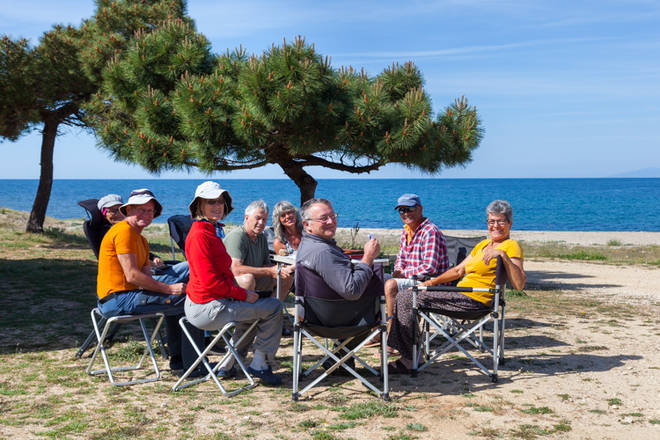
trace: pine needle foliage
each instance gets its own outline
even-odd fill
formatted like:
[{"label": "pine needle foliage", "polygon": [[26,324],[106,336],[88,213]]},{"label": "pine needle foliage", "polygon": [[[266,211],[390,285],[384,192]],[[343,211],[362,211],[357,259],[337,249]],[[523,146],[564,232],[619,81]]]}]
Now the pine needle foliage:
[{"label": "pine needle foliage", "polygon": [[198,168],[206,172],[257,168],[267,164],[277,164],[301,189],[301,202],[314,196],[316,181],[305,171],[305,167],[318,166],[356,173],[371,172],[389,163],[399,163],[428,172],[436,172],[444,166],[452,166],[470,161],[472,150],[479,145],[482,133],[476,109],[464,98],[458,99],[434,120],[430,100],[423,88],[422,74],[413,63],[394,64],[375,77],[349,67],[333,68],[328,58],[321,55],[301,37],[272,46],[260,55],[248,55],[242,47],[219,55],[212,54],[207,40],[195,30],[192,22],[179,18],[164,22],[154,29],[137,32],[126,50],[116,53],[103,70],[103,87],[87,109],[101,145],[118,159],[137,163],[154,172],[169,169]]}]

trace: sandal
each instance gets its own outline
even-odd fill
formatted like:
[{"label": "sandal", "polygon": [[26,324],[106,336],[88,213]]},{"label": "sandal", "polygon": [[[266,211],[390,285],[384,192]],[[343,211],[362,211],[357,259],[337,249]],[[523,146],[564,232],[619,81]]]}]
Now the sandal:
[{"label": "sandal", "polygon": [[406,367],[400,359],[396,359],[398,360],[390,362],[388,364],[388,374],[407,374],[409,375],[413,373],[413,370]]}]

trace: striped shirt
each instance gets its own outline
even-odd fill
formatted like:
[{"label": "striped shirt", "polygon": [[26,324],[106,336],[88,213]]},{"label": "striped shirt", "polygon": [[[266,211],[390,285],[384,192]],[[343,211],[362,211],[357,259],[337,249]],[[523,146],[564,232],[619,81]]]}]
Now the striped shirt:
[{"label": "striped shirt", "polygon": [[431,277],[439,275],[449,268],[449,264],[444,236],[437,226],[431,222],[428,218],[425,218],[415,231],[410,242],[408,242],[406,230],[402,232],[400,243],[400,249],[393,269],[402,272],[404,277],[408,278],[414,275],[421,277]]}]

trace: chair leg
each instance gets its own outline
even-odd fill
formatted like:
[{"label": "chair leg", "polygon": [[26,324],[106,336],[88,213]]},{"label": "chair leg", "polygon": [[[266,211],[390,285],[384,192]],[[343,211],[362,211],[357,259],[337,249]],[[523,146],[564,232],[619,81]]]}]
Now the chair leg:
[{"label": "chair leg", "polygon": [[[97,344],[91,358],[86,371],[90,375],[107,374],[110,382],[116,386],[123,386],[156,381],[160,379],[160,371],[156,361],[151,342],[155,337],[161,327],[164,317],[162,313],[151,314],[147,315],[129,315],[112,317],[106,320],[101,332],[97,316],[104,318],[102,314],[96,308],[91,311],[92,322],[97,340]],[[137,365],[132,366],[112,367],[104,345],[109,331],[113,324],[116,327],[122,323],[133,321],[138,320],[146,346],[146,347]],[[155,376],[146,378],[122,382],[117,382],[113,373],[138,370],[142,367],[143,362],[147,355],[150,357],[154,371]],[[148,334],[144,320],[150,318],[159,318],[151,335]],[[101,369],[93,370],[94,363],[99,352],[101,355],[105,368]]]},{"label": "chair leg", "polygon": [[[235,328],[236,322],[227,323],[204,349],[203,351],[199,349],[187,326],[191,325],[185,316],[179,320],[179,324],[198,356],[195,361],[173,386],[173,391],[177,391],[207,380],[212,379],[224,395],[229,397],[256,386],[254,380],[248,371],[235,347],[240,345],[244,339],[253,329],[260,320],[256,320],[234,345],[228,338],[231,329]],[[217,376],[217,372],[225,360],[231,356],[234,356],[236,362],[249,383],[248,385],[228,392],[222,384]],[[213,369],[207,359],[208,354],[221,339],[227,347],[227,352]],[[201,362],[209,373],[206,376],[189,381],[185,383],[184,382],[192,372],[196,370]]]}]

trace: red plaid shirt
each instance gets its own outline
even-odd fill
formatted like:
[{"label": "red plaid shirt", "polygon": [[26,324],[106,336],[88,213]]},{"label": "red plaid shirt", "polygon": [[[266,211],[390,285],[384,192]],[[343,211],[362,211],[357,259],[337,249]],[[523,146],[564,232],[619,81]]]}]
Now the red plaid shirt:
[{"label": "red plaid shirt", "polygon": [[435,276],[441,274],[449,268],[449,264],[448,259],[444,236],[437,226],[426,217],[414,232],[412,239],[408,244],[406,230],[402,232],[400,243],[400,249],[394,266],[394,270],[401,271],[406,279],[414,275],[421,276]]}]

